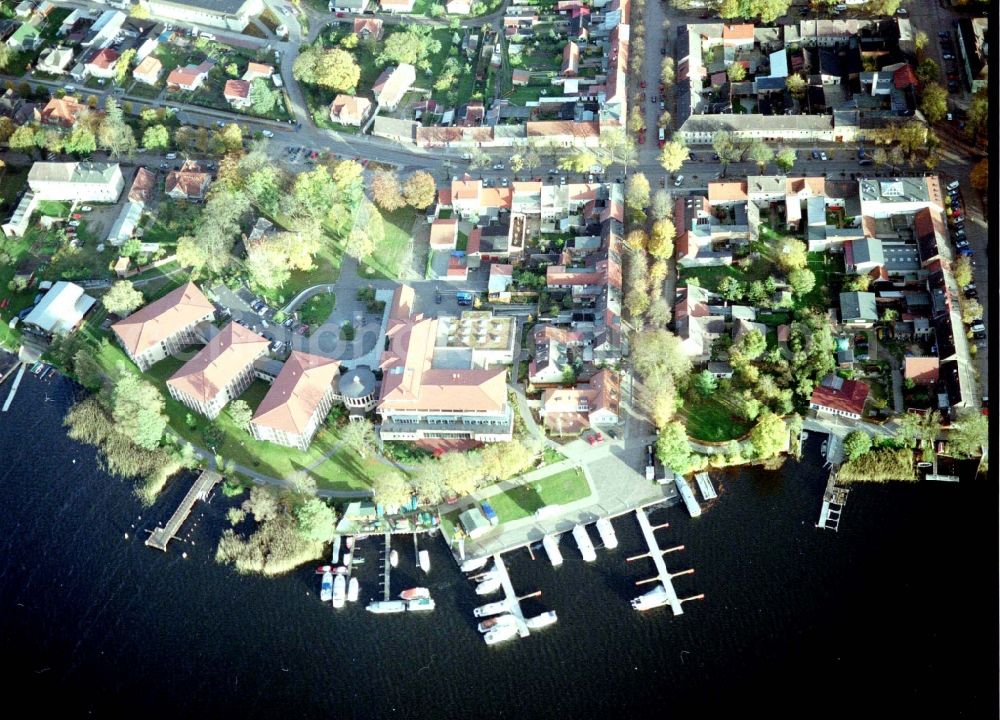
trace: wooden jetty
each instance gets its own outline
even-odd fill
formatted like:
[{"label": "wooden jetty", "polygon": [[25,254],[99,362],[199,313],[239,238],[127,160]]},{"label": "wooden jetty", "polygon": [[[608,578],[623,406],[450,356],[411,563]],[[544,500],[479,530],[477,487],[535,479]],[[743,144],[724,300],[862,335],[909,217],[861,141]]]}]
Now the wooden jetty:
[{"label": "wooden jetty", "polygon": [[702,494],[704,500],[708,501],[717,498],[716,492],[709,476],[707,472],[701,472],[695,475],[695,479]]},{"label": "wooden jetty", "polygon": [[500,554],[493,555],[496,569],[500,576],[502,588],[509,604],[509,611],[515,618],[519,636],[523,638],[528,636],[530,632],[525,622],[518,598],[515,593],[507,570]]},{"label": "wooden jetty", "polygon": [[839,469],[839,464],[832,467],[824,493],[820,517],[816,527],[823,529],[832,529],[836,532],[839,528],[839,523],[843,509],[846,504],[849,491],[847,488],[837,487],[836,482]]},{"label": "wooden jetty", "polygon": [[[682,602],[678,597],[672,585],[672,576],[693,573],[693,569],[681,573],[671,574],[666,567],[662,556],[666,553],[683,549],[683,545],[678,546],[664,550],[660,549],[653,533],[654,529],[650,524],[644,508],[639,508],[635,511],[641,529],[649,547],[649,552],[645,554],[628,558],[629,562],[648,556],[653,560],[657,571],[657,577],[638,581],[637,584],[659,581],[662,585],[666,594],[666,601],[670,606],[675,616],[683,614]],[[667,527],[666,524],[657,527]]]},{"label": "wooden jetty", "polygon": [[390,575],[391,565],[390,561],[391,547],[391,533],[386,532],[384,536],[385,540],[384,553],[384,566],[383,587],[384,601],[390,601]]},{"label": "wooden jetty", "polygon": [[223,479],[220,474],[210,470],[206,470],[201,473],[183,499],[180,505],[164,527],[157,527],[145,542],[146,545],[165,551],[170,540],[173,539],[189,515],[196,501],[206,499],[210,490]]},{"label": "wooden jetty", "polygon": [[26,369],[26,365],[22,363],[19,367],[16,377],[2,408],[2,412],[7,412],[13,401]]}]

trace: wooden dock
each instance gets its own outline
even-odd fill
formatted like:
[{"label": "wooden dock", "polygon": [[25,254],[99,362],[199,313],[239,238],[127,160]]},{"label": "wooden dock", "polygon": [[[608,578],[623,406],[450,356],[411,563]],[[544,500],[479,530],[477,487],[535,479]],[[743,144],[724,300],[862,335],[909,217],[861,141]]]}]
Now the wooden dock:
[{"label": "wooden dock", "polygon": [[[657,577],[649,580],[658,579],[666,592],[668,602],[675,616],[683,614],[682,602],[678,597],[672,583],[672,574],[667,570],[663,557],[664,553],[676,549],[683,549],[683,545],[665,551],[661,551],[654,535],[654,529],[650,524],[644,509],[640,508],[635,511],[641,529],[649,547],[648,555],[654,562],[657,572]],[[640,555],[628,560],[638,559],[646,555]]]},{"label": "wooden dock", "polygon": [[839,523],[843,509],[846,504],[849,489],[836,486],[839,464],[832,467],[824,493],[820,517],[816,527],[823,529],[832,529],[836,532],[839,528]]},{"label": "wooden dock", "polygon": [[509,604],[509,611],[515,618],[519,636],[523,638],[528,636],[530,632],[525,622],[520,605],[519,599],[516,595],[501,555],[498,553],[493,556],[496,569],[500,576],[502,587]]},{"label": "wooden dock", "polygon": [[709,476],[707,472],[701,472],[695,475],[695,478],[699,488],[705,501],[708,501],[717,498],[716,492]]},{"label": "wooden dock", "polygon": [[164,527],[157,527],[146,541],[146,545],[165,551],[170,540],[174,538],[189,515],[196,501],[206,499],[210,490],[222,479],[221,475],[213,471],[207,470],[201,473],[183,499],[180,505]]},{"label": "wooden dock", "polygon": [[26,369],[26,365],[22,363],[19,368],[13,384],[3,405],[2,412],[7,412],[14,399]]},{"label": "wooden dock", "polygon": [[390,601],[390,578],[391,564],[390,560],[391,550],[391,540],[392,534],[387,532],[384,536],[384,568],[383,585],[384,601]]}]

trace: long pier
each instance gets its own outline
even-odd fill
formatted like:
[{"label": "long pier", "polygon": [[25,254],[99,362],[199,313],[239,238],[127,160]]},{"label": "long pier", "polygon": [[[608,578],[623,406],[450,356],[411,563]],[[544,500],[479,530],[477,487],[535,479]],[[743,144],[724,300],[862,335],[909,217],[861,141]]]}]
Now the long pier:
[{"label": "long pier", "polygon": [[530,632],[525,622],[520,605],[519,599],[516,595],[506,568],[499,552],[493,556],[496,569],[500,576],[502,586],[509,605],[509,611],[515,618],[519,636],[523,638],[528,636]]},{"label": "long pier", "polygon": [[26,365],[22,363],[19,368],[17,375],[2,408],[2,412],[7,412],[12,403],[20,384],[26,369]]},{"label": "long pier", "polygon": [[836,482],[840,465],[836,465],[831,468],[830,475],[824,493],[820,517],[816,527],[823,529],[831,529],[838,532],[840,519],[843,509],[846,504],[849,491],[847,488],[837,487]]},{"label": "long pier", "polygon": [[385,533],[384,538],[385,545],[384,548],[384,570],[383,585],[384,601],[390,601],[390,578],[391,564],[390,560],[391,550],[391,533]]},{"label": "long pier", "polygon": [[[635,511],[642,532],[650,549],[648,554],[655,564],[658,577],[639,582],[648,582],[658,578],[666,593],[667,600],[675,616],[683,614],[682,603],[672,585],[672,574],[667,570],[662,555],[667,552],[683,549],[683,545],[661,551],[654,535],[654,529],[650,524],[643,508],[639,508]],[[646,556],[641,555],[627,560],[633,560]],[[677,574],[685,574],[692,571]]]},{"label": "long pier", "polygon": [[146,541],[146,545],[165,551],[170,540],[174,537],[189,515],[196,501],[206,499],[209,491],[222,479],[221,475],[211,470],[204,470],[192,485],[179,506],[167,523],[165,527],[157,527]]}]

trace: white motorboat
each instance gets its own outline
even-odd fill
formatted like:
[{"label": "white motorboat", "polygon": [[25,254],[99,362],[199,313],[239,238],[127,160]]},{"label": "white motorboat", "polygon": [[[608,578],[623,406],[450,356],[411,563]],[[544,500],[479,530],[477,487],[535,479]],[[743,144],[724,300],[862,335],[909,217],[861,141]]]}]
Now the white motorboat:
[{"label": "white motorboat", "polygon": [[615,549],[618,545],[618,541],[611,521],[607,518],[599,518],[596,523],[596,527],[603,544],[606,549]]},{"label": "white motorboat", "polygon": [[328,570],[323,573],[320,596],[321,601],[326,602],[330,602],[333,595],[333,574]]},{"label": "white motorboat", "polygon": [[491,594],[497,591],[501,588],[501,580],[499,576],[492,576],[478,584],[475,591],[477,595],[484,595]]},{"label": "white motorboat", "polygon": [[460,568],[462,572],[470,573],[482,569],[489,561],[489,556],[475,559],[468,559],[461,563]]},{"label": "white motorboat", "polygon": [[404,590],[400,594],[400,599],[408,601],[423,598],[430,598],[430,593],[428,589],[424,587],[415,587]]},{"label": "white motorboat", "polygon": [[358,600],[359,592],[359,583],[358,579],[352,577],[348,583],[347,598],[346,598],[348,602],[355,602]]},{"label": "white motorboat", "polygon": [[480,632],[485,634],[495,627],[504,624],[516,625],[516,618],[510,614],[506,614],[489,618],[480,622],[477,627]]},{"label": "white motorboat", "polygon": [[402,612],[406,610],[406,602],[401,601],[371,601],[366,607],[367,611],[377,614],[385,614]]},{"label": "white motorboat", "polygon": [[572,531],[573,536],[577,543],[581,554],[584,561],[588,562],[592,562],[596,560],[596,552],[584,525],[576,524]]},{"label": "white motorboat", "polygon": [[389,559],[391,567],[397,567],[398,563],[398,555],[397,551],[393,549],[390,553]]},{"label": "white motorboat", "polygon": [[525,620],[525,623],[528,628],[534,630],[543,628],[553,624],[557,621],[557,615],[555,611],[549,611]]},{"label": "white motorboat", "polygon": [[407,602],[407,611],[431,611],[435,609],[435,601],[429,597],[424,598],[418,598]]},{"label": "white motorboat", "polygon": [[494,567],[487,571],[476,575],[470,576],[470,580],[477,582],[482,582],[500,577],[499,571]]},{"label": "white motorboat", "polygon": [[563,562],[563,558],[558,547],[558,537],[553,535],[547,535],[543,537],[542,543],[553,567],[559,567]]},{"label": "white motorboat", "polygon": [[336,535],[333,540],[332,547],[332,551],[331,564],[338,564],[341,551],[342,539],[340,535]]},{"label": "white motorboat", "polygon": [[332,600],[334,608],[342,608],[344,605],[346,597],[346,587],[347,583],[345,575],[339,574],[334,578],[333,589],[333,598]]},{"label": "white motorboat", "polygon": [[653,609],[660,607],[669,603],[668,595],[662,583],[658,583],[654,589],[638,597],[634,598],[631,602],[632,608],[641,611]]},{"label": "white motorboat", "polygon": [[510,603],[506,598],[498,601],[475,608],[474,613],[474,617],[487,617],[508,612],[510,608]]},{"label": "white motorboat", "polygon": [[346,548],[349,550],[353,548],[354,542],[354,537],[349,535],[346,539]]},{"label": "white motorboat", "polygon": [[430,569],[430,561],[429,552],[426,550],[420,550],[418,554],[420,568],[426,573],[429,573]]},{"label": "white motorboat", "polygon": [[492,645],[509,640],[517,636],[518,630],[516,624],[501,624],[487,632],[484,636],[485,641],[487,645]]}]

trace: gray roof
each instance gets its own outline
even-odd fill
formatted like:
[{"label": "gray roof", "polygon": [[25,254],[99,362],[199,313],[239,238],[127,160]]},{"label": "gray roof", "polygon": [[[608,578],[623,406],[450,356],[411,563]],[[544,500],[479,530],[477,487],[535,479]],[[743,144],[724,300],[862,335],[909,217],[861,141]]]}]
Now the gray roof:
[{"label": "gray roof", "polygon": [[686,132],[700,132],[713,133],[717,131],[736,131],[771,130],[777,127],[801,130],[810,130],[817,131],[832,130],[832,115],[792,115],[768,116],[753,114],[705,114],[691,116],[683,123],[682,130]]},{"label": "gray roof", "polygon": [[885,203],[900,202],[908,203],[917,202],[927,202],[929,198],[926,181],[923,176],[915,176],[911,177],[902,177],[878,179],[859,179],[859,194],[863,202],[878,201]]},{"label": "gray roof", "polygon": [[876,238],[864,238],[851,241],[851,248],[855,264],[867,263],[871,262],[877,265],[885,265],[885,259],[881,241]]},{"label": "gray roof", "polygon": [[783,77],[762,77],[754,79],[757,92],[771,90],[784,91],[786,84],[786,79]]},{"label": "gray roof", "polygon": [[365,397],[374,392],[376,385],[376,380],[374,375],[370,369],[364,366],[358,366],[352,370],[346,372],[340,376],[338,387],[338,392],[341,396],[353,398],[360,398]]},{"label": "gray roof", "polygon": [[240,14],[240,10],[252,0],[151,0],[155,4],[171,5],[183,7],[196,8],[202,11],[206,10],[212,12],[223,13],[235,15]]},{"label": "gray roof", "polygon": [[419,127],[419,123],[411,120],[407,120],[376,116],[373,126],[373,134],[394,137],[398,136],[407,138],[411,140],[415,139],[416,128]]},{"label": "gray roof", "polygon": [[876,298],[875,293],[867,292],[841,292],[840,297],[841,318],[845,323],[857,320],[868,321],[877,321]]},{"label": "gray roof", "polygon": [[111,181],[119,167],[117,163],[112,164],[104,163],[44,162],[35,162],[28,174],[29,184],[34,181],[47,181],[85,183],[107,183]]}]

